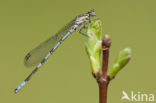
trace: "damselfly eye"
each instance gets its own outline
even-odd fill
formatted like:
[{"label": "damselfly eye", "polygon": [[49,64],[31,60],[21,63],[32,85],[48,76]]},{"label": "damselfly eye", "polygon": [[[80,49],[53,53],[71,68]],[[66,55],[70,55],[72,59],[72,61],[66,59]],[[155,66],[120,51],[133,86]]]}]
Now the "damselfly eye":
[{"label": "damselfly eye", "polygon": [[90,10],[89,12],[88,10],[88,14],[91,16],[96,16],[96,14],[94,10]]}]

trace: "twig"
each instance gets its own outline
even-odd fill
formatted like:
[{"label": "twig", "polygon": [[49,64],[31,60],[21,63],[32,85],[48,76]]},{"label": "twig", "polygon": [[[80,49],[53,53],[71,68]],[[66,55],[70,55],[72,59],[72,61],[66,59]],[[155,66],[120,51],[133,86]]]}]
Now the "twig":
[{"label": "twig", "polygon": [[98,79],[97,79],[99,87],[99,103],[107,103],[107,93],[108,85],[110,80],[107,74],[108,66],[109,52],[109,50],[111,43],[110,39],[108,35],[105,35],[102,42],[102,50],[103,54],[102,63],[102,71],[99,71]]}]

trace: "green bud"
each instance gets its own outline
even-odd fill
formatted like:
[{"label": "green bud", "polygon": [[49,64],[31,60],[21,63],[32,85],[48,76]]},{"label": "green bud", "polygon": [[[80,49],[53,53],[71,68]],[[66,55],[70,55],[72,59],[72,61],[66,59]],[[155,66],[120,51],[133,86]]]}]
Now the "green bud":
[{"label": "green bud", "polygon": [[125,48],[125,49],[121,51],[116,59],[114,64],[112,68],[110,70],[108,74],[109,75],[111,79],[116,76],[116,75],[129,61],[131,57],[131,49],[129,48]]},{"label": "green bud", "polygon": [[89,25],[87,33],[88,34],[88,38],[85,46],[86,50],[87,53],[89,58],[92,70],[93,73],[97,73],[101,67],[101,61],[100,63],[101,59],[100,61],[101,56],[100,58],[101,54],[101,21],[99,20],[93,20]]}]

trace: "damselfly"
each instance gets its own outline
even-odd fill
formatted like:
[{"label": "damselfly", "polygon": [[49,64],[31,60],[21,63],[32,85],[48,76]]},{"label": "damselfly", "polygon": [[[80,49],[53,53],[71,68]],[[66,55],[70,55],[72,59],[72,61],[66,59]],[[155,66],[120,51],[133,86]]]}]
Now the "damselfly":
[{"label": "damselfly", "polygon": [[73,20],[70,22],[55,35],[51,37],[47,40],[31,51],[26,55],[24,61],[25,65],[29,67],[30,66],[32,66],[37,65],[37,66],[25,80],[13,91],[16,93],[25,85],[36,72],[44,63],[48,58],[56,49],[62,42],[64,40],[72,33],[76,31],[77,28],[79,32],[82,33],[81,31],[87,24],[88,23],[91,21],[91,18],[96,16],[95,11],[93,10],[91,10],[86,13],[82,14],[78,16]]}]

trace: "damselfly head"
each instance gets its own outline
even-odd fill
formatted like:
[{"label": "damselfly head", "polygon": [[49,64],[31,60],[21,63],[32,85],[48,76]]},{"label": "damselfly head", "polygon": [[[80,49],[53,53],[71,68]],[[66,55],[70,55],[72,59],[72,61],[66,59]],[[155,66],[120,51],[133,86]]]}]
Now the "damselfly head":
[{"label": "damselfly head", "polygon": [[88,13],[90,16],[96,16],[96,14],[94,10],[89,10]]},{"label": "damselfly head", "polygon": [[93,19],[96,15],[96,14],[94,10],[91,10],[87,12],[88,13],[82,14],[80,15],[75,18],[75,24],[79,25],[85,22],[87,22],[91,20],[92,17]]}]

